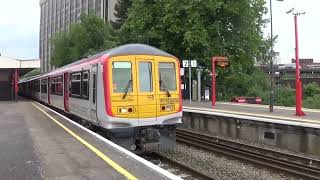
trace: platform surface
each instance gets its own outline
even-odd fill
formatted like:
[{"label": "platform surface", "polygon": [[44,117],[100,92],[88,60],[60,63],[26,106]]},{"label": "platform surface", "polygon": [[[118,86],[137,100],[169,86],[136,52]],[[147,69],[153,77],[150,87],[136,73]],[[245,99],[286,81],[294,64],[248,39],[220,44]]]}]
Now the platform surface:
[{"label": "platform surface", "polygon": [[303,109],[307,116],[295,116],[295,107],[284,107],[274,106],[274,112],[269,112],[269,105],[249,104],[240,103],[224,102],[217,102],[215,108],[212,107],[211,102],[205,101],[197,102],[199,101],[192,101],[192,104],[188,101],[183,101],[183,111],[198,110],[204,112],[204,111],[209,112],[215,112],[230,115],[230,114],[235,115],[250,117],[257,118],[263,118],[271,120],[276,120],[285,122],[298,122],[312,124],[320,126],[320,110],[314,109]]},{"label": "platform surface", "polygon": [[[41,179],[120,179],[126,179],[129,177],[121,173],[127,172],[137,179],[168,179],[168,177],[151,168],[144,163],[140,162],[118,149],[116,149],[75,125],[65,120],[60,116],[43,107],[39,104],[27,100],[23,100],[18,102],[0,102],[0,169],[1,179],[30,179],[34,180]],[[60,123],[86,142],[96,148],[102,155],[98,155],[73,136],[53,120],[54,119]],[[120,167],[116,168],[110,165],[111,163],[102,158],[103,155]],[[122,171],[118,169],[122,167]]]}]

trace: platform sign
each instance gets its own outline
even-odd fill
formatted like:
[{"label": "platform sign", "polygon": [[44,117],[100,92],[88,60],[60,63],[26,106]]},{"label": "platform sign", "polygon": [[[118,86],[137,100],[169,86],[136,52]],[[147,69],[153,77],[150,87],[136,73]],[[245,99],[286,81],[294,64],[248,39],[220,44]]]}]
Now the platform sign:
[{"label": "platform sign", "polygon": [[197,61],[195,60],[191,60],[191,67],[197,67]]},{"label": "platform sign", "polygon": [[189,60],[183,60],[183,62],[182,63],[184,68],[187,67],[189,67]]},{"label": "platform sign", "polygon": [[185,69],[184,68],[180,68],[180,76],[184,76],[185,74]]},{"label": "platform sign", "polygon": [[192,74],[191,71],[192,67],[197,67],[197,60],[192,60],[188,59],[190,60],[184,60],[183,59],[182,64],[184,68],[188,68],[189,70],[188,69],[189,73],[189,99],[191,105],[191,88],[192,76],[191,78]]}]

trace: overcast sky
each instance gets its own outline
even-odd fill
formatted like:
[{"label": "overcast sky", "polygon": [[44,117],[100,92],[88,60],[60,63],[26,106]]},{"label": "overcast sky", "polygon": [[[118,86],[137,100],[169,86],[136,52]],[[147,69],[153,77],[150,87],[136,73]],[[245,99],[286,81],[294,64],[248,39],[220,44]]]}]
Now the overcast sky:
[{"label": "overcast sky", "polygon": [[[293,7],[300,11],[305,11],[306,15],[299,17],[300,54],[300,58],[313,58],[318,62],[320,62],[320,48],[319,44],[320,40],[320,25],[319,21],[320,17],[320,12],[318,8],[320,7],[320,0],[284,0],[284,2],[280,2],[273,0],[274,34],[279,36],[278,41],[275,47],[275,51],[280,52],[280,63],[289,63],[290,59],[294,57],[294,31],[293,16],[284,13]],[[39,40],[39,25],[40,13],[39,0],[0,0],[0,53],[11,57],[23,59],[38,58]],[[270,32],[270,27],[266,27],[265,31],[266,37]],[[269,0],[266,6],[269,7]],[[268,13],[265,17],[269,17]]]}]

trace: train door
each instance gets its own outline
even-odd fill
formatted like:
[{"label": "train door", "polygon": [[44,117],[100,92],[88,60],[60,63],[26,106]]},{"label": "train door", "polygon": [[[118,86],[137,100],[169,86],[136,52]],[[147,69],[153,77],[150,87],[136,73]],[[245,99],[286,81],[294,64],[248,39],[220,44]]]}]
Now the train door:
[{"label": "train door", "polygon": [[96,122],[98,121],[97,116],[97,74],[98,76],[97,69],[98,64],[95,64],[91,66],[91,68],[90,73],[91,71],[89,78],[90,76],[90,86],[89,88],[91,93],[90,94],[91,97],[89,98],[90,102],[90,112],[92,121]]},{"label": "train door", "polygon": [[63,92],[64,96],[64,108],[66,112],[69,112],[69,72],[65,72],[63,76],[63,80],[64,84],[63,83],[64,91],[63,89],[64,94]]},{"label": "train door", "polygon": [[142,119],[149,118],[145,120],[151,120],[156,120],[157,110],[156,101],[155,84],[155,80],[153,79],[154,75],[154,67],[155,67],[153,59],[149,59],[145,58],[147,59],[137,59],[136,61],[137,73],[137,77],[138,81],[137,82],[138,102],[139,120],[139,124],[143,125],[144,121],[144,120],[140,120]]},{"label": "train door", "polygon": [[48,104],[50,105],[51,104],[50,99],[51,86],[50,77],[48,77],[47,82],[47,90]]}]

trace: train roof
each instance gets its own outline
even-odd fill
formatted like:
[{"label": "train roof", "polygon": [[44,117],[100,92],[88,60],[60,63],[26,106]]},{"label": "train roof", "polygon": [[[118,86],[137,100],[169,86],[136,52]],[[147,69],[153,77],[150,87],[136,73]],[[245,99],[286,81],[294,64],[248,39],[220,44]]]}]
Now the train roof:
[{"label": "train roof", "polygon": [[102,56],[105,55],[106,55],[109,57],[125,55],[146,55],[163,56],[175,58],[176,57],[172,55],[159,49],[152,46],[147,45],[143,44],[126,44],[128,45],[124,45],[107,50],[78,61],[72,63],[64,66],[58,69],[63,69],[69,67],[79,64],[85,63]]},{"label": "train roof", "polygon": [[174,59],[174,56],[168,53],[156,48],[155,47],[143,44],[126,44],[128,45],[124,45],[108,50],[104,52],[111,57],[111,56],[128,55],[149,55],[162,56],[173,57]]},{"label": "train roof", "polygon": [[[143,44],[128,44],[120,46],[119,46],[99,53],[80,60],[74,62],[47,73],[32,77],[28,79],[23,80],[25,81],[29,81],[39,77],[43,77],[47,75],[49,75],[60,70],[61,70],[77,65],[84,63],[89,62],[105,55],[109,57],[119,56],[126,55],[145,55],[162,56],[174,58],[176,58],[176,57],[170,54],[152,46]],[[24,82],[22,81],[21,81],[19,82]]]}]

